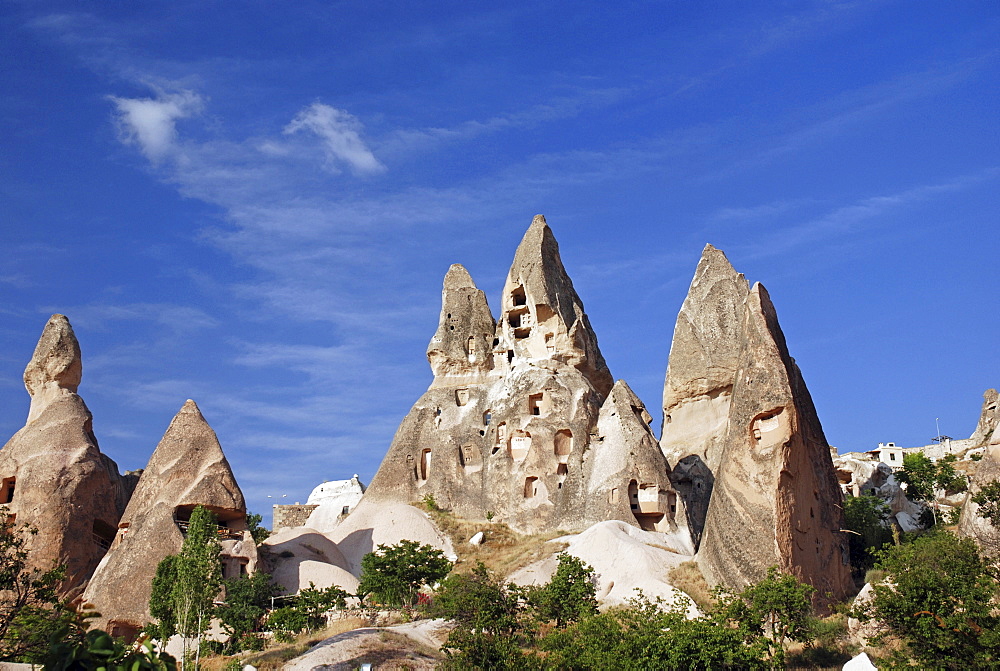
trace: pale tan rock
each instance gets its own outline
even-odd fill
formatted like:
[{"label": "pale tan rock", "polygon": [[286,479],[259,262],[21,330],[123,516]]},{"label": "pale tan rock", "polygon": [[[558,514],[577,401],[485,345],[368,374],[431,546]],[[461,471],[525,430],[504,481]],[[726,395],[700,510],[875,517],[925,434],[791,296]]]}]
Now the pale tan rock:
[{"label": "pale tan rock", "polygon": [[984,394],[984,399],[979,420],[977,426],[970,439],[973,446],[987,445],[995,434],[997,428],[1000,423],[1000,396],[996,389],[988,389]]},{"label": "pale tan rock", "polygon": [[663,393],[663,420],[660,446],[672,470],[671,480],[682,497],[693,542],[696,546],[700,541],[714,482],[714,474],[720,464],[728,433],[730,404],[743,340],[744,316],[749,289],[746,279],[733,268],[723,252],[710,245],[706,245],[677,318],[671,346]]},{"label": "pale tan rock", "polygon": [[428,346],[427,357],[435,377],[435,383],[441,386],[450,386],[460,383],[475,383],[482,382],[493,366],[492,343],[496,326],[486,300],[485,294],[477,288],[467,270],[459,264],[453,264],[445,276],[442,294],[442,308],[439,320],[439,327]]},{"label": "pale tan rock", "polygon": [[27,424],[11,438],[0,452],[0,506],[18,525],[25,524],[39,531],[27,541],[29,566],[45,570],[64,563],[68,574],[60,590],[66,595],[80,587],[90,578],[113,538],[118,521],[127,500],[115,462],[100,452],[92,426],[92,415],[77,391],[83,373],[79,345],[66,316],[56,314],[48,321],[24,376],[25,386],[32,398]]},{"label": "pale tan rock", "polygon": [[992,557],[1000,557],[1000,529],[995,528],[989,521],[980,515],[980,505],[973,501],[972,497],[979,493],[983,486],[996,481],[1000,481],[1000,431],[993,431],[982,458],[970,480],[969,489],[962,507],[958,530],[959,534],[975,539],[986,554]]},{"label": "pale tan rock", "polygon": [[739,367],[732,392],[725,449],[717,472],[697,561],[709,583],[739,588],[765,578],[768,567],[774,566],[817,588],[816,598],[820,606],[843,599],[852,589],[846,540],[843,534],[842,498],[827,442],[801,373],[789,353],[770,298],[762,286],[756,283],[749,294],[745,313]]},{"label": "pale tan rock", "polygon": [[[522,239],[505,283],[501,305],[502,312],[491,339],[489,354],[481,351],[486,328],[494,322],[484,297],[461,266],[452,266],[445,278],[440,323],[428,352],[435,378],[427,392],[417,401],[397,431],[392,444],[364,497],[374,502],[412,503],[431,496],[436,504],[466,518],[483,519],[489,514],[520,532],[533,533],[554,529],[581,530],[613,513],[635,525],[627,499],[630,480],[663,490],[663,501],[669,488],[665,464],[647,428],[617,427],[615,437],[604,449],[596,441],[601,408],[612,388],[612,379],[580,301],[562,263],[554,236],[542,216],[536,216]],[[638,454],[631,468],[601,466],[600,484],[590,482],[588,455],[606,454],[611,449]],[[642,406],[629,390],[632,405]]]},{"label": "pale tan rock", "polygon": [[358,579],[348,571],[349,563],[335,543],[318,531],[305,527],[281,529],[263,542],[262,549],[272,567],[271,574],[273,583],[281,588],[280,594],[294,594],[311,584],[320,589],[335,585],[353,594],[357,591]]},{"label": "pale tan rock", "polygon": [[247,528],[244,498],[215,434],[193,400],[188,400],[173,419],[153,454],[122,517],[112,546],[84,593],[84,604],[100,613],[95,625],[129,637],[151,620],[148,607],[152,581],[158,564],[166,556],[180,552],[184,537],[182,529],[194,508],[200,505],[212,511],[218,519],[225,578],[255,571],[257,560],[256,546]]}]

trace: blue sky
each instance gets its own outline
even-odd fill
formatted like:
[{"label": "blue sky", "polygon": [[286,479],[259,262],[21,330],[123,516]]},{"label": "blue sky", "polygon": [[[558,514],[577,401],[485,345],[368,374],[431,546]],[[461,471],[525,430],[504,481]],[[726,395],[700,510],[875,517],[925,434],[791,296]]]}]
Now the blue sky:
[{"label": "blue sky", "polygon": [[1000,385],[998,290],[1000,15],[996,2],[574,2],[486,3],[312,2],[4,2],[0,6],[0,430],[6,438],[22,426],[29,402],[20,377],[49,313],[66,313],[85,353],[82,395],[93,412],[100,445],[124,469],[141,468],[184,399],[194,397],[219,436],[252,508],[266,513],[274,499],[303,500],[321,480],[373,475],[401,418],[432,379],[423,353],[437,323],[441,281],[450,263],[463,262],[495,307],[515,247],[534,214],[546,214],[615,378],[625,378],[657,416],[673,323],[705,242],[722,248],[737,269],[768,287],[832,444],[846,451],[873,447],[879,441],[925,445],[936,431],[964,438],[974,429],[983,390]]}]

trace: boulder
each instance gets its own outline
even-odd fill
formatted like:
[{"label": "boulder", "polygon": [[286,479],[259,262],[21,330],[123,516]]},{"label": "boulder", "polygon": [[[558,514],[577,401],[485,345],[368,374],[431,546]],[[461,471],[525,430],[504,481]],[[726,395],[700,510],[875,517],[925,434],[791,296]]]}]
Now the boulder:
[{"label": "boulder", "polygon": [[223,577],[230,578],[255,571],[257,561],[256,546],[247,528],[244,498],[216,436],[193,400],[188,400],[173,419],[155,450],[120,521],[111,549],[95,573],[84,594],[85,606],[101,613],[95,625],[117,635],[132,637],[150,620],[148,602],[157,565],[166,556],[180,552],[191,511],[199,505],[211,510],[217,518],[219,538],[222,546]]},{"label": "boulder", "polygon": [[67,577],[59,589],[65,597],[77,590],[90,578],[113,539],[118,522],[127,501],[127,494],[115,463],[100,451],[92,426],[92,415],[77,391],[83,373],[80,347],[66,316],[56,314],[49,319],[24,374],[24,382],[31,399],[27,423],[0,450],[0,504],[9,519],[36,529],[38,533],[27,538],[28,566],[45,571],[61,564],[66,566]]},{"label": "boulder", "polygon": [[461,266],[452,266],[445,275],[439,326],[427,350],[435,380],[403,420],[382,463],[364,497],[374,503],[410,503],[427,500],[464,518],[485,519],[488,515],[524,534],[558,529],[579,530],[612,516],[637,525],[628,498],[630,483],[649,486],[653,498],[666,504],[670,487],[665,463],[648,428],[648,414],[626,385],[615,398],[625,404],[627,424],[608,418],[606,442],[602,443],[599,417],[614,385],[581,302],[562,263],[555,239],[543,216],[536,216],[518,247],[503,289],[500,320],[495,322],[484,295]]}]

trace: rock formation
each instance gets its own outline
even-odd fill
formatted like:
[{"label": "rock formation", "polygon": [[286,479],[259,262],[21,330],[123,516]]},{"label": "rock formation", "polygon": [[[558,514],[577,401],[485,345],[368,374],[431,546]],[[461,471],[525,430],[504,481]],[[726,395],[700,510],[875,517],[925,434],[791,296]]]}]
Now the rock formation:
[{"label": "rock formation", "polygon": [[[990,522],[979,514],[980,505],[971,500],[984,485],[1000,480],[1000,432],[993,431],[983,455],[971,479],[969,489],[962,507],[959,523],[959,533],[977,540],[984,552],[994,557],[1000,556],[1000,529],[995,528]],[[989,402],[990,393],[986,392],[987,402],[984,406],[984,412]]]},{"label": "rock formation", "polygon": [[37,529],[38,533],[28,539],[29,565],[44,570],[63,563],[67,569],[67,578],[60,589],[66,594],[81,586],[91,576],[114,537],[117,524],[126,502],[126,495],[115,463],[100,452],[92,427],[92,416],[77,390],[83,373],[79,344],[66,316],[57,314],[50,317],[24,375],[24,382],[31,399],[27,423],[0,450],[0,500],[8,518]]},{"label": "rock formation", "polygon": [[188,400],[173,419],[153,454],[120,521],[111,549],[96,571],[84,594],[85,607],[96,609],[101,615],[96,624],[114,634],[132,637],[150,620],[148,605],[152,581],[158,564],[165,556],[180,552],[188,519],[195,506],[204,506],[216,515],[222,547],[223,575],[227,578],[254,571],[257,559],[256,547],[247,528],[244,498],[214,433],[193,400]]},{"label": "rock formation", "polygon": [[743,275],[736,272],[722,251],[710,245],[706,245],[675,325],[664,386],[663,403],[663,420],[660,446],[672,469],[672,481],[684,500],[693,542],[697,545],[700,541],[717,470],[726,444],[731,397],[738,366],[743,335],[744,314],[749,287]]},{"label": "rock formation", "polygon": [[[609,396],[614,381],[598,348],[597,339],[560,258],[557,243],[543,216],[537,216],[520,242],[503,290],[500,322],[495,322],[485,297],[464,268],[453,265],[445,277],[439,326],[427,350],[435,379],[403,421],[382,464],[364,496],[367,501],[417,502],[430,494],[438,505],[466,518],[483,518],[489,513],[523,533],[555,529],[581,529],[610,517],[638,524],[627,495],[633,481],[649,511],[646,523],[670,527],[668,472],[642,415],[645,410],[625,384]],[[605,454],[614,451],[630,457]]]},{"label": "rock formation", "polygon": [[750,289],[721,252],[710,245],[706,247],[677,321],[664,389],[664,423],[660,446],[673,469],[671,479],[683,497],[694,541],[699,544],[698,563],[709,582],[737,588],[763,578],[772,564],[816,587],[821,600],[842,598],[851,588],[846,541],[842,534],[841,494],[828,445],[804,381],[788,350],[769,296],[759,283]]},{"label": "rock formation", "polygon": [[995,431],[1000,422],[1000,396],[996,389],[988,389],[984,394],[984,400],[979,421],[975,430],[971,436],[970,441],[973,447],[989,444],[991,440],[995,435]]}]

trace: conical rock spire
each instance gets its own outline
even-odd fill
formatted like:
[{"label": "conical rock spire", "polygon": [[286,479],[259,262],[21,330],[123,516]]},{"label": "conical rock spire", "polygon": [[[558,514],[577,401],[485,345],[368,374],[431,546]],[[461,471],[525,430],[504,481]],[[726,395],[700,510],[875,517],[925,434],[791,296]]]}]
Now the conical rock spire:
[{"label": "conical rock spire", "polygon": [[214,512],[220,525],[225,577],[235,577],[241,574],[240,564],[248,571],[254,571],[257,559],[256,547],[247,529],[245,501],[216,435],[193,400],[187,400],[171,422],[140,478],[133,495],[122,517],[114,544],[86,589],[84,600],[102,614],[101,623],[113,623],[125,633],[132,633],[149,621],[148,603],[156,567],[165,556],[177,553],[182,545],[184,524],[196,506],[200,505]]},{"label": "conical rock spire", "polygon": [[48,321],[38,342],[32,358],[26,367],[24,374],[24,384],[32,400],[28,419],[29,423],[43,411],[45,407],[66,391],[76,393],[82,377],[82,359],[79,343],[67,318],[61,314],[54,314]]},{"label": "conical rock spire", "polygon": [[479,381],[493,368],[492,353],[493,334],[496,326],[484,293],[477,288],[467,270],[459,264],[454,264],[449,269],[444,279],[442,294],[442,306],[438,329],[427,348],[427,357],[435,376],[437,385]]},{"label": "conical rock spire", "polygon": [[[486,329],[493,321],[484,297],[461,266],[452,266],[445,276],[441,320],[427,353],[436,376],[429,390],[418,400],[399,426],[388,452],[365,494],[366,501],[409,503],[431,495],[439,505],[472,520],[488,515],[528,534],[553,529],[582,529],[607,517],[611,489],[619,491],[614,511],[636,524],[628,503],[629,480],[638,476],[628,469],[615,468],[597,488],[589,479],[588,455],[597,449],[598,415],[613,383],[580,300],[562,264],[555,239],[543,216],[535,217],[519,245],[504,288],[501,319],[491,335]],[[605,451],[640,449],[630,433]],[[641,431],[655,449],[651,461],[664,462],[647,428]],[[651,476],[643,482],[658,484]],[[482,349],[489,339],[490,352]],[[618,463],[611,454],[607,463]]]},{"label": "conical rock spire", "polygon": [[776,566],[816,588],[816,600],[823,605],[843,599],[852,588],[846,541],[843,534],[842,498],[827,442],[812,401],[797,365],[789,354],[773,305],[764,287],[756,283],[748,295],[738,369],[733,388],[725,450],[717,471],[697,561],[710,583],[738,588],[763,579],[769,566]]},{"label": "conical rock spire", "polygon": [[553,359],[567,363],[579,369],[603,398],[613,386],[613,378],[599,349],[596,336],[584,311],[583,305],[562,263],[557,242],[543,215],[536,215],[518,247],[503,290],[502,309],[503,316],[497,328],[498,341],[515,357],[522,359]]}]

